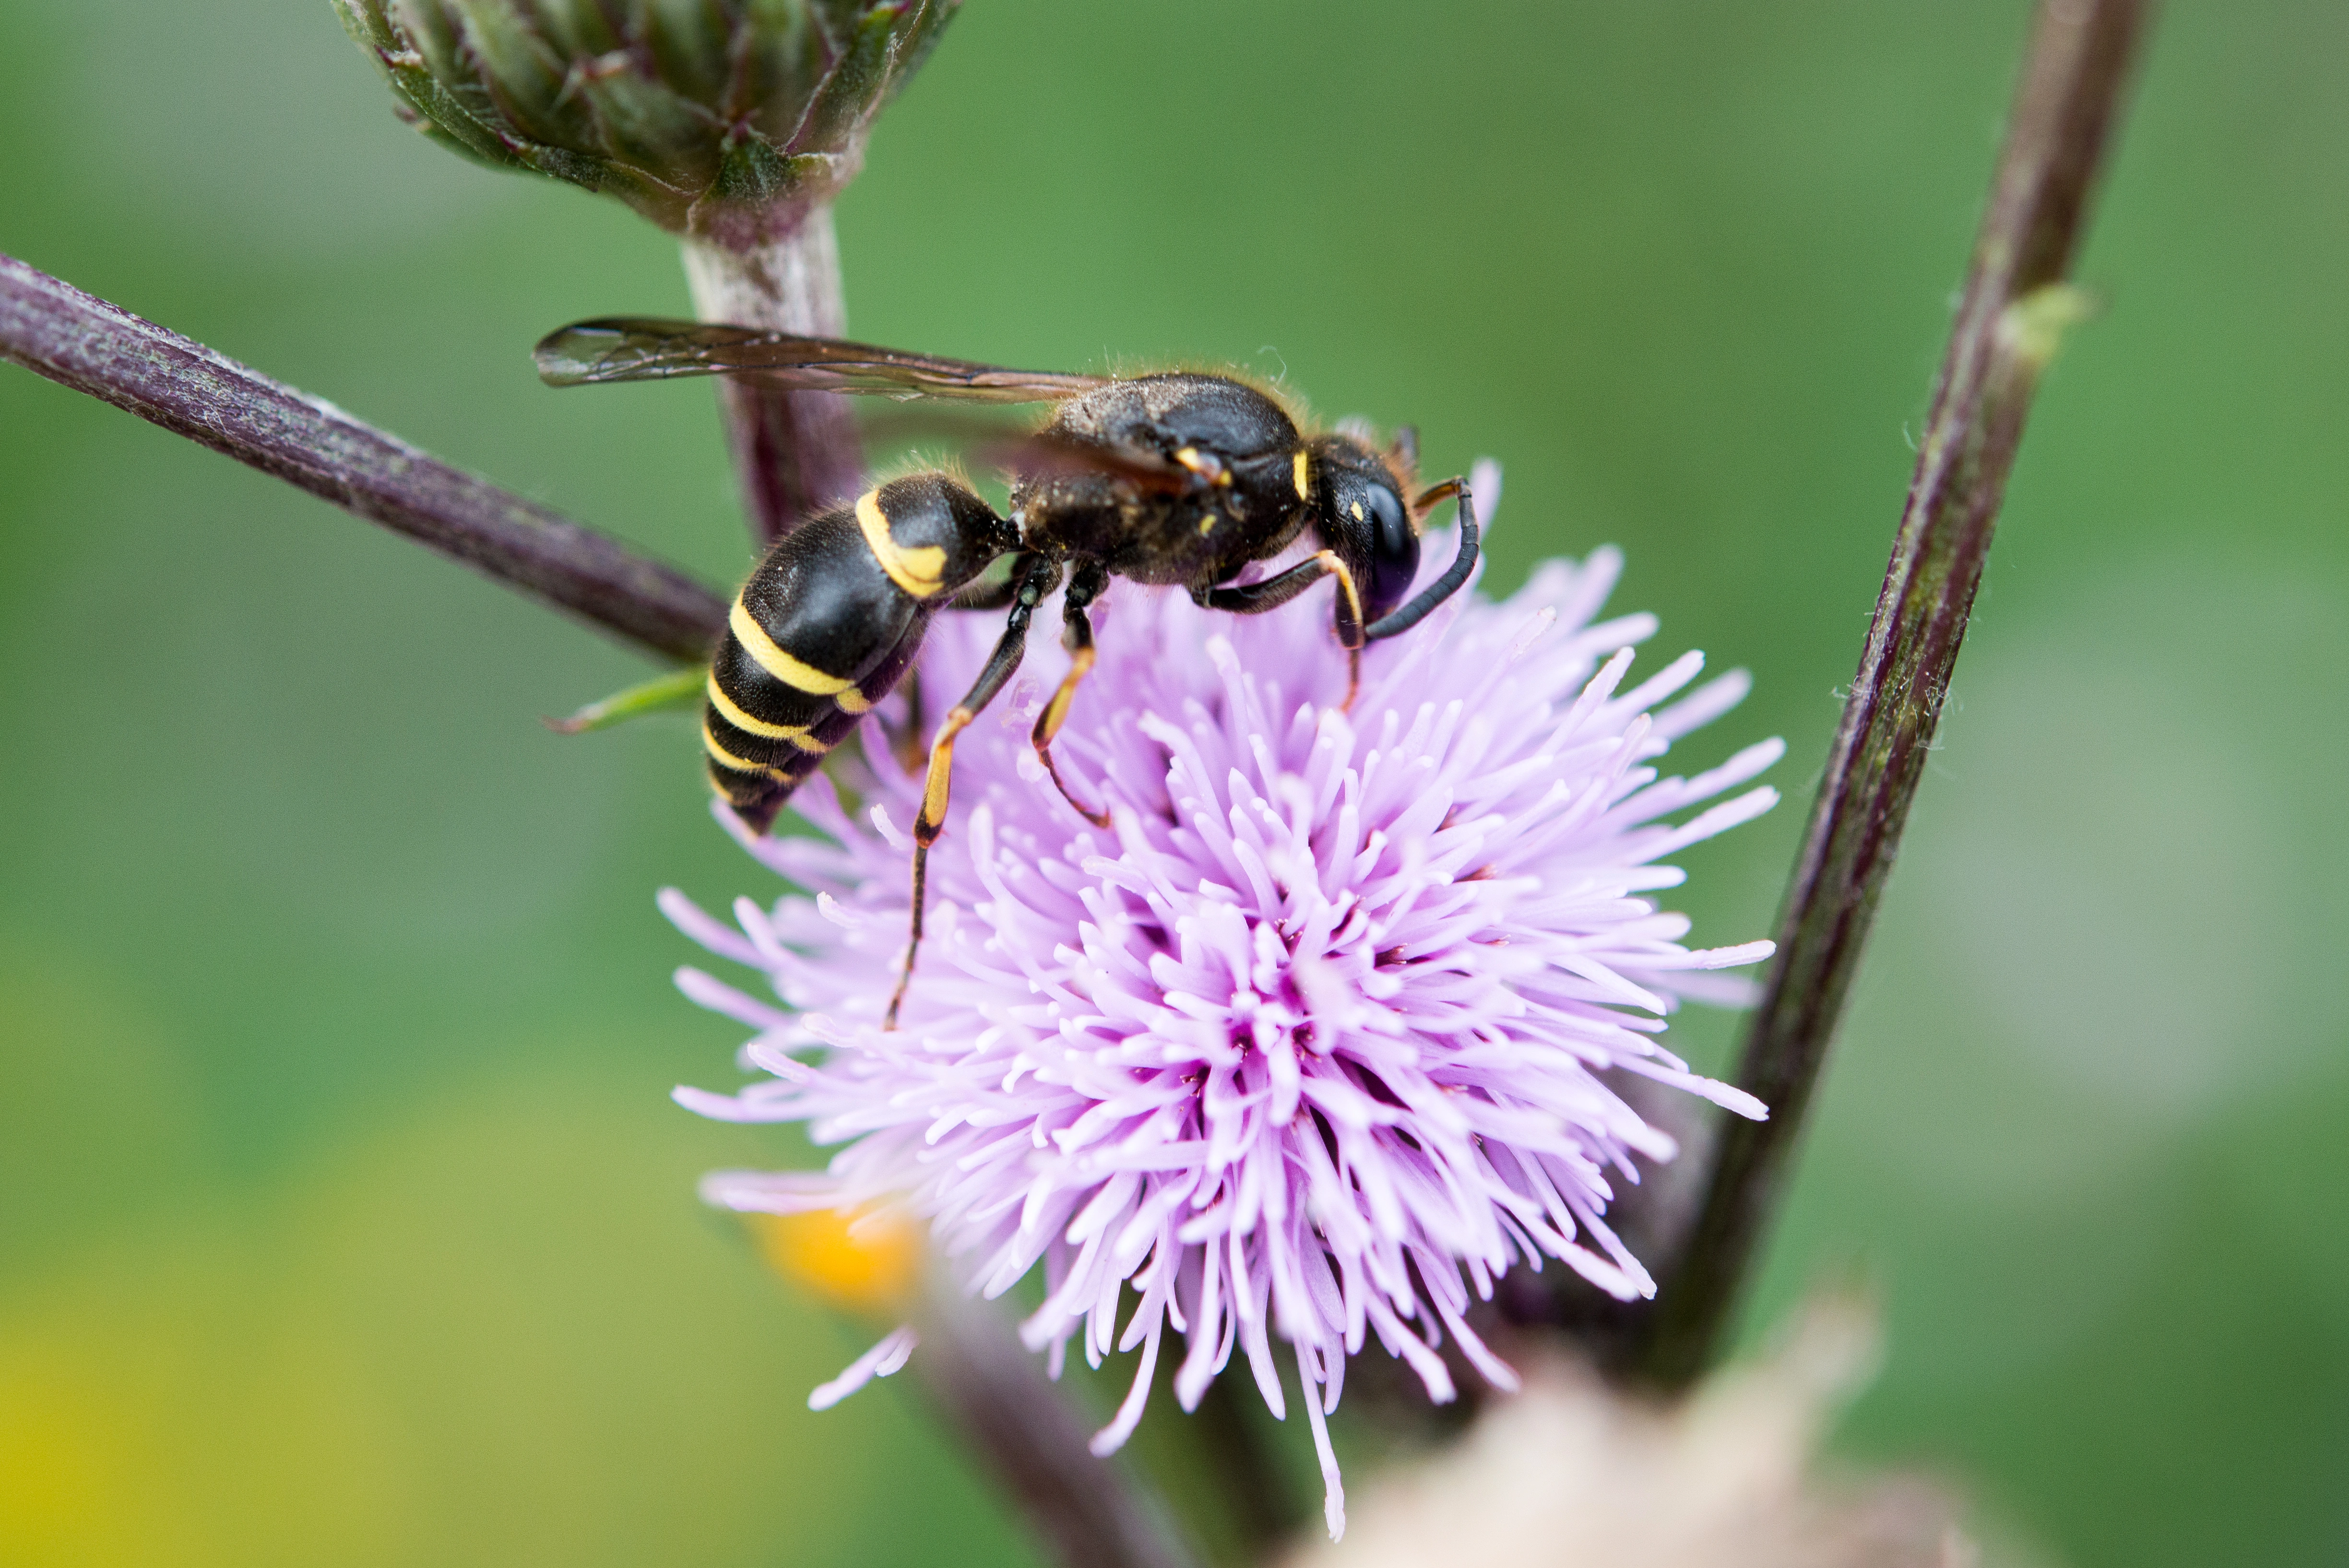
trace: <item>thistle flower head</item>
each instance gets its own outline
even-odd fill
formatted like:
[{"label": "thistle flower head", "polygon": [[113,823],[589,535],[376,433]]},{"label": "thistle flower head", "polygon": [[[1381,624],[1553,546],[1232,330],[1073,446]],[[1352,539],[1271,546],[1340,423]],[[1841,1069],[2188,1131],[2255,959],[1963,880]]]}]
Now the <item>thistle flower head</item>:
[{"label": "thistle flower head", "polygon": [[827,201],[857,173],[872,120],[919,64],[960,0],[334,0],[347,28],[386,73],[404,117],[443,144],[492,166],[527,170],[613,194],[668,231],[744,251],[791,232],[812,206]]},{"label": "thistle flower head", "polygon": [[[1680,999],[1733,1000],[1738,983],[1704,971],[1758,961],[1770,944],[1691,950],[1687,920],[1650,898],[1682,880],[1667,857],[1770,806],[1766,787],[1716,801],[1777,759],[1770,741],[1692,776],[1658,776],[1666,748],[1742,698],[1742,673],[1696,687],[1697,654],[1633,682],[1631,646],[1656,630],[1650,616],[1596,619],[1620,566],[1609,549],[1579,564],[1550,562],[1500,604],[1462,597],[1412,633],[1370,649],[1359,701],[1342,713],[1347,662],[1315,600],[1247,619],[1197,608],[1180,594],[1119,583],[1097,612],[1101,659],[1055,749],[1065,777],[1112,813],[1109,830],[1093,829],[1041,778],[1027,732],[1058,658],[962,735],[952,819],[930,860],[930,928],[897,1033],[880,1027],[905,939],[907,837],[921,784],[876,745],[864,809],[853,815],[820,780],[797,797],[825,837],[744,841],[768,867],[814,895],[736,903],[730,926],[667,892],[668,915],[713,952],[766,974],[789,1011],[686,969],[688,995],[756,1029],[744,1061],[770,1076],[733,1096],[679,1090],[688,1107],[727,1119],[798,1121],[839,1151],[824,1173],[719,1173],[704,1188],[718,1204],[771,1212],[897,1200],[926,1219],[972,1288],[997,1295],[1041,1265],[1045,1297],[1022,1331],[1058,1366],[1072,1337],[1095,1365],[1113,1350],[1141,1349],[1131,1393],[1094,1446],[1107,1453],[1134,1428],[1169,1329],[1183,1337],[1174,1390],[1186,1408],[1237,1355],[1276,1414],[1286,1413],[1278,1357],[1294,1359],[1339,1529],[1343,1503],[1325,1428],[1350,1355],[1371,1341],[1408,1361],[1437,1400],[1453,1396],[1442,1340],[1499,1386],[1515,1380],[1464,1319],[1506,1269],[1557,1261],[1621,1299],[1653,1293],[1651,1277],[1605,1222],[1617,1186],[1674,1148],[1609,1086],[1610,1074],[1640,1074],[1759,1117],[1750,1096],[1693,1075],[1658,1042]],[[947,615],[935,625],[919,670],[934,705],[968,684],[998,632],[992,618]],[[1429,540],[1430,573],[1451,557],[1442,536]]]}]

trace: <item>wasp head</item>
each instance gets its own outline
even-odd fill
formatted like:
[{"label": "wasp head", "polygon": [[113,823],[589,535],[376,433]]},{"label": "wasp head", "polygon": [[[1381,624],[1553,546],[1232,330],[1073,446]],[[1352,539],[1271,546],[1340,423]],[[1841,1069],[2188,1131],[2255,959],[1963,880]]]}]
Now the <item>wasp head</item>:
[{"label": "wasp head", "polygon": [[1309,448],[1319,533],[1325,545],[1343,560],[1355,579],[1366,624],[1388,615],[1408,597],[1418,569],[1421,545],[1412,512],[1403,496],[1407,481],[1397,470],[1407,449],[1399,443],[1392,456],[1383,454],[1355,435],[1340,434],[1317,439]]}]

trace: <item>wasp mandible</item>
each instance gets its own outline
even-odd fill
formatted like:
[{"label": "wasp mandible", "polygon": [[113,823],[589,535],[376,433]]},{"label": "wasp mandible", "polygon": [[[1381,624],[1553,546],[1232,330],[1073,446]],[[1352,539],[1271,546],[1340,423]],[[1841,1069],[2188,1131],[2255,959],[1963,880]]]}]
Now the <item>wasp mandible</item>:
[{"label": "wasp mandible", "polygon": [[[946,714],[932,741],[915,841],[908,951],[884,1025],[894,1030],[922,939],[927,855],[947,818],[954,742],[1018,671],[1033,611],[1065,578],[1063,641],[1072,663],[1031,732],[1040,759],[1071,805],[1104,828],[1109,815],[1077,799],[1053,764],[1050,747],[1095,657],[1089,608],[1113,576],[1183,587],[1198,605],[1244,615],[1276,609],[1325,577],[1336,579],[1333,627],[1349,657],[1350,707],[1365,644],[1407,631],[1466,582],[1479,552],[1473,496],[1456,476],[1411,497],[1417,442],[1407,429],[1385,450],[1351,432],[1309,433],[1270,391],[1230,376],[1185,371],[1119,378],[1033,372],[725,325],[647,318],[600,318],[558,329],[537,347],[541,376],[558,386],[721,373],[799,389],[1054,406],[1040,427],[1002,457],[1011,481],[1009,515],[999,514],[955,474],[933,470],[885,483],[811,519],[775,543],[737,596],[706,682],[703,734],[710,781],[747,826],[765,832],[796,787],[905,674],[937,609],[1008,609],[1007,628],[971,690]],[[1459,551],[1448,568],[1414,597],[1422,519],[1445,499],[1457,501]],[[1235,581],[1248,566],[1278,557],[1309,529],[1316,551],[1295,565],[1253,583]],[[981,584],[987,567],[1008,556],[1009,576]]]}]

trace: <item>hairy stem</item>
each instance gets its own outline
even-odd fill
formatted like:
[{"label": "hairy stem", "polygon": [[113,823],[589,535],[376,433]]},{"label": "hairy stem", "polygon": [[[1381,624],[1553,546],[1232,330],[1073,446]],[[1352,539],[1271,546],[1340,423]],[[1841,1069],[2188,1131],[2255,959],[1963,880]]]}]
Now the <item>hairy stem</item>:
[{"label": "hairy stem", "polygon": [[[845,398],[831,393],[785,390],[726,378],[717,387],[719,404],[754,540],[762,548],[821,509],[854,494],[862,473],[858,431]],[[845,311],[836,242],[830,208],[818,205],[789,235],[740,252],[690,238],[684,243],[684,261],[697,316],[700,320],[775,329],[802,336],[840,337],[845,332]]]},{"label": "hairy stem", "polygon": [[1115,1462],[1094,1458],[1088,1447],[1089,1435],[1075,1412],[1049,1380],[1038,1357],[1020,1345],[997,1314],[943,1281],[934,1282],[919,1322],[921,1346],[914,1361],[932,1398],[977,1458],[1020,1508],[1049,1557],[1068,1568],[1191,1568],[1194,1560],[1173,1532],[1164,1506]]},{"label": "hairy stem", "polygon": [[728,603],[703,586],[539,504],[440,462],[388,433],[5,255],[0,255],[0,355],[48,379],[100,399],[312,493],[662,658],[688,663],[705,659],[725,622]]},{"label": "hairy stem", "polygon": [[2119,99],[2149,8],[2144,0],[2042,0],[2007,134],[1879,597],[1790,888],[1763,999],[1749,1026],[1735,1081],[1772,1107],[1768,1122],[1729,1121],[1716,1145],[1701,1208],[1658,1293],[1625,1346],[1628,1374],[1669,1389],[1686,1386],[1713,1355],[1772,1210],[1874,917],[1932,740],[2037,379],[2079,302],[2062,284],[2083,233],[2088,196],[2109,147]]}]

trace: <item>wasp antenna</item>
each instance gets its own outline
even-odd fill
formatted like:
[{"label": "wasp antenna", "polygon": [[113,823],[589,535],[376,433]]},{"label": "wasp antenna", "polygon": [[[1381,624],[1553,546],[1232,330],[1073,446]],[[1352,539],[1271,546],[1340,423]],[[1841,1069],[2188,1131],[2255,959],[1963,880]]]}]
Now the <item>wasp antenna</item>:
[{"label": "wasp antenna", "polygon": [[1420,498],[1423,504],[1433,504],[1444,498],[1456,498],[1459,545],[1455,559],[1444,574],[1410,602],[1369,627],[1363,634],[1367,640],[1380,640],[1409,630],[1464,585],[1474,569],[1479,554],[1479,535],[1472,495],[1464,480],[1456,477],[1433,488]]},{"label": "wasp antenna", "polygon": [[1430,488],[1419,494],[1413,502],[1413,512],[1423,514],[1444,502],[1468,493],[1465,480],[1455,477]]},{"label": "wasp antenna", "polygon": [[1388,453],[1408,476],[1416,474],[1419,464],[1419,436],[1415,425],[1403,425],[1395,429]]}]

